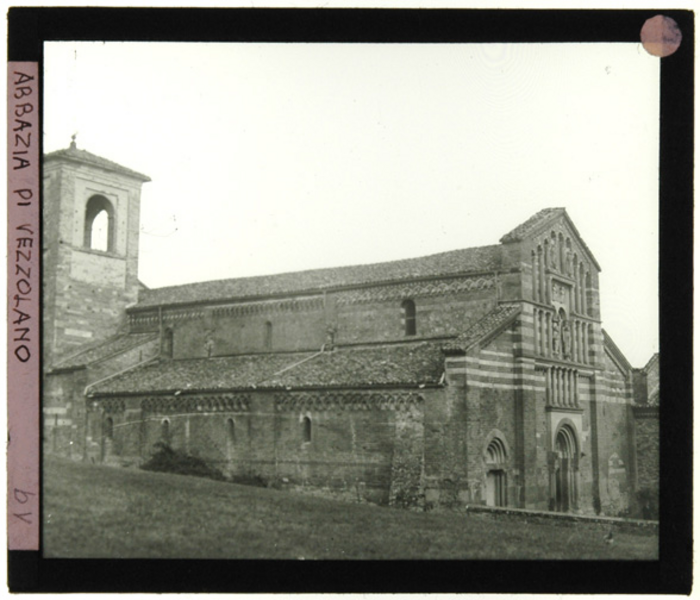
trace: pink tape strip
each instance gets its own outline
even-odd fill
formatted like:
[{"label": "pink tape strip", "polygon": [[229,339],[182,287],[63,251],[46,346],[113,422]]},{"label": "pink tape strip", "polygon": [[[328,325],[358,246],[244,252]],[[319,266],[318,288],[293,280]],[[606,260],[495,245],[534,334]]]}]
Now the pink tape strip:
[{"label": "pink tape strip", "polygon": [[40,178],[39,77],[38,62],[8,62],[8,297],[8,444],[7,448],[8,486],[8,549],[13,550],[39,550],[40,434],[40,277],[41,240],[40,235]]}]

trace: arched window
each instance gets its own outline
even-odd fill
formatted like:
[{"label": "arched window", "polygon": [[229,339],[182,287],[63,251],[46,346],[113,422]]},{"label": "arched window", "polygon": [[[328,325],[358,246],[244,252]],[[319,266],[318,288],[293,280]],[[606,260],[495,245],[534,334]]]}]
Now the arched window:
[{"label": "arched window", "polygon": [[487,463],[496,465],[500,465],[506,462],[507,458],[505,445],[500,438],[494,438],[487,448]]},{"label": "arched window", "polygon": [[173,357],[174,345],[174,331],[170,328],[166,328],[163,334],[163,351],[162,353],[164,357],[171,358]]},{"label": "arched window", "polygon": [[233,446],[235,442],[235,424],[233,418],[228,418],[226,422],[226,428],[227,442],[229,446]]},{"label": "arched window", "polygon": [[114,234],[115,226],[114,209],[110,201],[103,196],[95,195],[90,198],[87,203],[85,212],[84,235],[84,247],[92,249],[113,252],[115,248],[114,245]]},{"label": "arched window", "polygon": [[503,442],[500,438],[494,438],[487,447],[486,454],[486,463],[488,468],[486,482],[486,502],[487,506],[507,506],[507,478],[505,470],[505,464],[507,460],[506,448]]},{"label": "arched window", "polygon": [[407,336],[411,336],[416,335],[416,313],[415,304],[412,300],[408,299],[402,302],[403,317],[405,334]]},{"label": "arched window", "polygon": [[170,444],[170,423],[169,419],[163,419],[161,423],[161,441],[165,444]]},{"label": "arched window", "polygon": [[311,419],[307,416],[302,419],[302,438],[305,443],[311,442],[312,438],[312,426]]},{"label": "arched window", "polygon": [[272,350],[272,346],[273,326],[271,322],[265,322],[264,337],[264,349],[269,351]]},{"label": "arched window", "polygon": [[103,424],[103,437],[108,440],[113,440],[113,420],[111,417],[107,417]]},{"label": "arched window", "polygon": [[102,442],[101,446],[102,452],[102,461],[113,455],[113,420],[110,416],[102,421]]}]

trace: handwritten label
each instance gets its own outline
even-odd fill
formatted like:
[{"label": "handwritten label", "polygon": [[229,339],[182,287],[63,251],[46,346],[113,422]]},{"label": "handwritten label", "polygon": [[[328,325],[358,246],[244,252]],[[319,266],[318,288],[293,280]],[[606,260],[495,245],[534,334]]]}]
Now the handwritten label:
[{"label": "handwritten label", "polygon": [[40,365],[40,281],[39,276],[41,249],[39,222],[40,213],[39,90],[38,62],[9,62],[8,67],[8,178],[8,285],[7,289],[8,315],[8,442],[7,446],[8,488],[8,549],[13,550],[39,550],[40,434],[40,399],[39,395]]}]

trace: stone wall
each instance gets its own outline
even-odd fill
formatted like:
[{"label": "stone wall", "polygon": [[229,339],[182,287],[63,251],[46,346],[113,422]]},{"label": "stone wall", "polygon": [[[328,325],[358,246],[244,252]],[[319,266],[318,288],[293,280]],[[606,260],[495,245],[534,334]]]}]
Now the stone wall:
[{"label": "stone wall", "polygon": [[84,389],[87,384],[88,374],[85,369],[44,376],[43,380],[42,401],[43,433],[42,431],[43,453],[60,455],[77,460],[83,460],[85,448],[85,425],[86,421]]},{"label": "stone wall", "polygon": [[155,451],[157,442],[165,441],[172,447],[201,458],[231,477],[259,477],[269,484],[322,490],[348,499],[403,506],[422,506],[423,436],[424,396],[412,392],[392,391],[386,393],[332,392],[227,394],[148,398],[110,398],[91,403],[88,425],[89,454],[93,460],[131,464],[143,462]]},{"label": "stone wall", "polygon": [[637,513],[643,518],[658,518],[659,482],[660,473],[659,468],[659,450],[660,435],[659,428],[659,407],[634,407],[635,423],[635,436],[637,460]]},{"label": "stone wall", "polygon": [[636,464],[633,445],[634,436],[631,409],[631,377],[629,373],[625,373],[606,350],[604,354],[605,371],[599,382],[598,442],[601,508],[605,515],[614,516],[624,513],[633,506],[636,474]]}]

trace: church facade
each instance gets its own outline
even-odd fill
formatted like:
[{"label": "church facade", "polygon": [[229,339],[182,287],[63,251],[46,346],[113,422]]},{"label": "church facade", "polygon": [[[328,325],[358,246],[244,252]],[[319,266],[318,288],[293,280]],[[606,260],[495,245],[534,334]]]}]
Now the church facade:
[{"label": "church facade", "polygon": [[78,459],[135,466],[148,459],[158,441],[202,458],[230,477],[253,476],[283,488],[307,488],[349,499],[406,507],[452,507],[476,504],[613,515],[632,509],[640,484],[654,486],[653,470],[639,477],[638,429],[646,431],[644,451],[653,455],[653,423],[658,422],[658,405],[643,398],[649,369],[633,369],[602,327],[598,291],[599,264],[563,208],[546,208],[503,236],[497,244],[393,262],[146,289],[137,279],[140,188],[148,177],[72,146],[44,157],[44,450]]}]

